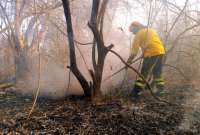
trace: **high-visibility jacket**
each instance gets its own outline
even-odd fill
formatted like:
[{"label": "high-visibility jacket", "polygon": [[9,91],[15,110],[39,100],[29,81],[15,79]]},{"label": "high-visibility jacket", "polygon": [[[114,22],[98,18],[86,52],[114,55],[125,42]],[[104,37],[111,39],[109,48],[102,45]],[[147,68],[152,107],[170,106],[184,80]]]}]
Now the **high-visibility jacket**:
[{"label": "high-visibility jacket", "polygon": [[135,56],[136,55],[137,55],[139,48],[141,48],[143,52],[144,56],[145,57],[149,57],[158,55],[165,54],[165,50],[162,42],[159,37],[157,33],[154,29],[150,28],[144,28],[140,30],[136,33],[136,34],[133,41],[132,47],[131,54]]}]

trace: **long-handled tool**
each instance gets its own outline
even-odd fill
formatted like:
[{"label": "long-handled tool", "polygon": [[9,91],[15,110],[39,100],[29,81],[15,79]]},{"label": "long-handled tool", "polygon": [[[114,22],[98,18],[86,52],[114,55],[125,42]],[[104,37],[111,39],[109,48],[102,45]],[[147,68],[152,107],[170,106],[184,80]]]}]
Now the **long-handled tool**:
[{"label": "long-handled tool", "polygon": [[[104,82],[108,80],[112,77],[124,70],[124,69],[127,70],[127,66],[125,66],[123,67],[114,73],[109,76],[102,81]],[[130,65],[134,63],[143,58],[144,57],[140,57],[136,59],[137,60],[132,61]]]}]

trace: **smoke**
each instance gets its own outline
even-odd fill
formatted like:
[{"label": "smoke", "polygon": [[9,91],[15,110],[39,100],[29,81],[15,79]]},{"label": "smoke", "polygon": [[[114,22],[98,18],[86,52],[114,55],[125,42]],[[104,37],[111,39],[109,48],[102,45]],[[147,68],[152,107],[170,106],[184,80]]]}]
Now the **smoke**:
[{"label": "smoke", "polygon": [[36,92],[39,86],[40,88],[40,92],[39,96],[45,96],[55,98],[60,98],[70,94],[80,94],[81,90],[80,86],[75,79],[73,75],[71,75],[70,86],[68,90],[67,89],[69,80],[68,75],[69,77],[69,72],[65,65],[63,63],[61,66],[61,64],[55,61],[48,59],[45,58],[45,56],[41,55],[41,67],[39,70],[38,56],[33,57],[28,64],[28,69],[25,73],[25,78],[23,78],[17,81],[17,86],[18,90],[24,94],[32,95],[36,93]]},{"label": "smoke", "polygon": [[[27,57],[27,63],[28,67],[27,71],[24,71],[25,77],[17,80],[17,88],[19,92],[30,95],[34,95],[39,87],[40,91],[39,96],[43,96],[53,98],[60,98],[64,97],[68,95],[79,95],[83,94],[83,90],[75,77],[67,68],[68,62],[69,64],[68,54],[64,54],[69,51],[64,51],[64,49],[59,53],[52,54],[52,52],[48,50],[49,54],[45,53],[44,49],[43,49],[40,56],[41,61],[39,70],[39,56],[37,52],[34,53]],[[126,71],[123,71],[105,81],[104,80],[124,66],[124,65],[115,55],[110,54],[106,57],[105,64],[103,74],[103,81],[101,89],[103,93],[107,93],[108,91],[112,90],[118,86],[122,81]],[[88,69],[92,69],[91,56],[91,47],[80,47],[81,52],[85,56],[81,56],[77,50],[77,61],[78,67],[83,74],[88,79],[86,80],[91,81],[91,77],[89,76]],[[125,60],[128,58],[129,48],[125,48],[125,45],[123,46],[116,44],[114,50],[118,52]],[[69,72],[70,74],[70,82],[69,79]],[[85,62],[83,61],[83,57],[84,57]],[[68,87],[69,84],[69,89]]]}]

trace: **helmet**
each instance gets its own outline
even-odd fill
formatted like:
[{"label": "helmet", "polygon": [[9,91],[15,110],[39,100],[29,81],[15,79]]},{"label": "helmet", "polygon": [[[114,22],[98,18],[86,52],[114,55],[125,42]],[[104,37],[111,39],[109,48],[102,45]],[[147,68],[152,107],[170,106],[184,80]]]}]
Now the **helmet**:
[{"label": "helmet", "polygon": [[134,27],[135,28],[138,28],[142,26],[142,24],[136,21],[133,21],[129,27],[129,31],[132,31]]}]

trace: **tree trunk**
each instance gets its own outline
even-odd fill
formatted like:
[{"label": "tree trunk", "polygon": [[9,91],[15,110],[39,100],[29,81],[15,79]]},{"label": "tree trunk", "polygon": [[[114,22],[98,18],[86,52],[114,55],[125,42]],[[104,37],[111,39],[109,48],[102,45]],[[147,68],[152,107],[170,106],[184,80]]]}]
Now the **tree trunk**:
[{"label": "tree trunk", "polygon": [[[105,60],[108,50],[112,48],[112,46],[107,47],[104,45],[103,34],[103,23],[104,15],[107,3],[108,3],[108,0],[105,0],[101,3],[100,2],[99,0],[93,0],[92,10],[91,15],[90,21],[88,24],[93,33],[94,37],[94,42],[92,52],[93,50],[92,56],[93,54],[92,58],[94,71],[93,83],[94,81],[93,88],[93,97],[95,97],[99,95],[101,95],[101,86],[103,71]],[[98,54],[97,63],[96,61],[95,54],[96,49],[93,48],[97,47],[97,56]],[[101,8],[100,5],[100,3],[101,4]]]},{"label": "tree trunk", "polygon": [[15,17],[14,32],[12,36],[13,36],[13,40],[15,51],[15,57],[16,73],[16,79],[18,80],[19,78],[23,78],[24,76],[25,71],[27,70],[26,49],[23,48],[23,46],[20,41],[22,38],[20,36],[20,28],[21,24],[20,13],[21,2],[23,1],[20,0],[16,0],[15,3]]},{"label": "tree trunk", "polygon": [[72,25],[71,16],[70,8],[70,4],[69,0],[62,0],[63,4],[64,12],[66,20],[67,26],[68,39],[70,54],[70,67],[69,67],[72,72],[76,77],[81,85],[84,91],[84,95],[87,96],[91,96],[91,91],[92,87],[89,85],[89,81],[88,83],[85,77],[84,77],[80,71],[77,66],[76,59],[75,49],[74,44],[74,38]]}]

